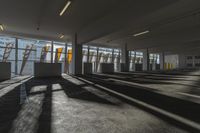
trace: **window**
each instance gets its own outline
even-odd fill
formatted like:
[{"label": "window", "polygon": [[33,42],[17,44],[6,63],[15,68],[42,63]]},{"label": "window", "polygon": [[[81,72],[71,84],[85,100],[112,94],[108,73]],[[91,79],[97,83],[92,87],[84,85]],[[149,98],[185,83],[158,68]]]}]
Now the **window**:
[{"label": "window", "polygon": [[200,56],[195,56],[195,59],[200,59]]},{"label": "window", "polygon": [[187,56],[188,61],[189,59],[193,59],[193,57],[191,56]]},{"label": "window", "polygon": [[[34,68],[33,67],[34,62],[51,62],[51,42],[49,41],[38,40],[22,39],[18,39],[18,70],[18,74],[23,75],[33,75]],[[42,61],[42,55],[44,55],[44,53],[42,53],[42,49],[45,47],[48,47],[44,58]]]},{"label": "window", "polygon": [[[4,36],[0,36],[0,61],[12,62],[11,63],[11,69],[12,75],[10,76],[14,76],[15,72],[15,50],[16,52],[15,48],[15,44],[16,42],[15,38],[8,37]],[[6,50],[8,54],[4,55],[4,54]]]},{"label": "window", "polygon": [[[33,73],[33,66],[34,62],[49,62],[53,61],[54,63],[55,58],[56,48],[62,48],[62,51],[58,62],[62,63],[64,66],[65,58],[65,43],[59,42],[53,42],[53,46],[54,44],[55,46],[53,50],[54,53],[52,58],[52,41],[39,40],[33,39],[28,39],[22,38],[18,39],[10,37],[4,36],[0,36],[0,61],[4,61],[11,62],[11,68],[12,76],[16,75],[14,74],[27,75],[32,75]],[[6,56],[4,55],[5,51],[9,51],[9,48],[11,48],[9,56]],[[17,51],[17,56],[15,55],[16,53]]]}]

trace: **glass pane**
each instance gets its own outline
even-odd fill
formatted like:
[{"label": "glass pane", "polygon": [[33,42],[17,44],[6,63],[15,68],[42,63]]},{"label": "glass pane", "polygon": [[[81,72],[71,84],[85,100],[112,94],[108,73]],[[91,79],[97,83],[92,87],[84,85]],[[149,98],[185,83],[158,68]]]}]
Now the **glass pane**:
[{"label": "glass pane", "polygon": [[[15,38],[13,38],[5,36],[0,36],[0,61],[12,62],[11,63],[11,76],[14,76],[15,72]],[[6,53],[4,56],[5,51]]]}]

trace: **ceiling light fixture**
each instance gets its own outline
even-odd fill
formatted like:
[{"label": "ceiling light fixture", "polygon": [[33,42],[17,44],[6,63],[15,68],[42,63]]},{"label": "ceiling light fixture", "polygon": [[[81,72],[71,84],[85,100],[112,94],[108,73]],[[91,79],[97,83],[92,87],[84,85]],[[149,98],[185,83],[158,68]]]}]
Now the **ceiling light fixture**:
[{"label": "ceiling light fixture", "polygon": [[60,37],[60,39],[64,38],[64,37],[63,33]]},{"label": "ceiling light fixture", "polygon": [[68,0],[65,6],[61,12],[60,11],[60,15],[61,17],[70,5],[71,4],[71,0]]},{"label": "ceiling light fixture", "polygon": [[151,31],[147,30],[133,35],[134,37],[146,34],[150,32]]},{"label": "ceiling light fixture", "polygon": [[0,23],[0,28],[3,32],[4,28],[2,24],[1,25]]}]

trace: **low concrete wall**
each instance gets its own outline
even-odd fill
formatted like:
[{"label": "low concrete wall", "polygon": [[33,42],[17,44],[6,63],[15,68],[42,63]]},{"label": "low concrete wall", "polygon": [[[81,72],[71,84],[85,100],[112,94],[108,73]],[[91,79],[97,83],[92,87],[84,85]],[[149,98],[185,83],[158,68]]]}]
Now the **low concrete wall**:
[{"label": "low concrete wall", "polygon": [[62,64],[60,63],[34,63],[34,77],[37,77],[35,78],[40,77],[60,77],[62,72],[61,69],[62,71]]},{"label": "low concrete wall", "polygon": [[100,64],[101,68],[101,72],[104,73],[114,73],[114,64],[112,63],[102,63]]},{"label": "low concrete wall", "polygon": [[135,71],[142,71],[143,69],[143,64],[135,64]]},{"label": "low concrete wall", "polygon": [[154,66],[153,65],[155,64],[149,64],[149,71],[152,71]]},{"label": "low concrete wall", "polygon": [[124,63],[120,63],[120,71],[123,72],[128,72],[129,70],[129,66],[128,66]]},{"label": "low concrete wall", "polygon": [[11,78],[11,63],[9,62],[0,62],[0,81],[7,80]]},{"label": "low concrete wall", "polygon": [[84,63],[84,72],[83,70],[84,74],[92,74],[92,63]]}]

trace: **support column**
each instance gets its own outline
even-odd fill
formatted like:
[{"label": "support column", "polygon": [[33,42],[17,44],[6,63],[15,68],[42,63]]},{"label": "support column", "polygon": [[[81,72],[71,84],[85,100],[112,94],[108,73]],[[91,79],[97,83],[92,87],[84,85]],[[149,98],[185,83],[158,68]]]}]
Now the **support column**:
[{"label": "support column", "polygon": [[65,58],[64,69],[64,73],[68,74],[67,73],[69,72],[68,69],[69,71],[68,66],[69,68],[68,61],[68,45],[69,44],[65,43]]},{"label": "support column", "polygon": [[79,45],[77,41],[77,34],[75,34],[72,40],[72,74],[75,75],[82,74],[82,45]]},{"label": "support column", "polygon": [[133,64],[133,71],[137,71],[136,70],[135,68],[137,67],[135,67],[136,65],[135,61],[136,63],[136,51],[134,51],[134,55]]},{"label": "support column", "polygon": [[165,57],[164,52],[163,52],[159,54],[160,56],[160,70],[164,70]]},{"label": "support column", "polygon": [[97,49],[97,52],[95,64],[95,72],[98,72],[98,64],[99,52],[99,46]]},{"label": "support column", "polygon": [[88,46],[87,57],[87,63],[89,63],[90,51],[90,46]]},{"label": "support column", "polygon": [[53,54],[54,50],[53,52],[54,48],[53,41],[51,41],[51,63],[53,63]]},{"label": "support column", "polygon": [[145,49],[143,52],[143,71],[149,71],[149,65],[150,67],[149,62],[149,53],[148,49]]},{"label": "support column", "polygon": [[125,44],[122,48],[122,58],[121,71],[123,71],[128,72],[129,70],[129,51],[127,49],[127,44]]},{"label": "support column", "polygon": [[121,61],[120,63],[121,59],[121,51],[119,49],[119,53],[117,54],[119,54],[117,58],[117,64],[116,62],[117,66],[117,71],[120,71],[120,65]]},{"label": "support column", "polygon": [[115,59],[114,54],[114,49],[112,49],[112,61],[111,61],[113,64]]},{"label": "support column", "polygon": [[15,42],[15,75],[19,74],[18,73],[18,39],[16,37]]},{"label": "support column", "polygon": [[[186,68],[186,56],[183,54],[179,54],[178,57],[178,67],[179,69],[183,69]],[[195,67],[195,65],[194,61],[195,57],[193,57],[193,67]]]},{"label": "support column", "polygon": [[65,45],[65,65],[67,61],[67,55],[68,47],[66,46],[68,46],[66,42]]}]

